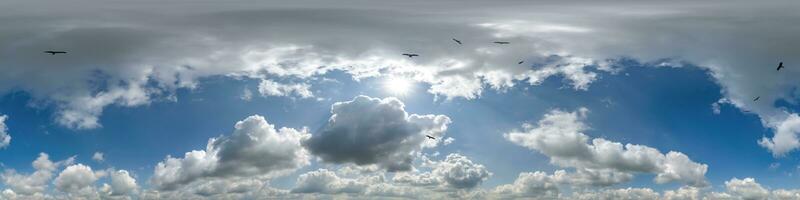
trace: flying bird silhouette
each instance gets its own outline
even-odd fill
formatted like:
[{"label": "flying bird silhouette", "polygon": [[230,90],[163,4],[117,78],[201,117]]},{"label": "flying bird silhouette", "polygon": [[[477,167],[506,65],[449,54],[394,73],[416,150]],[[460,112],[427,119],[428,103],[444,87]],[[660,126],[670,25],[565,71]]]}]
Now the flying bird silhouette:
[{"label": "flying bird silhouette", "polygon": [[499,44],[510,44],[510,42],[500,41],[496,41],[492,43]]},{"label": "flying bird silhouette", "polygon": [[436,138],[432,136],[428,135],[424,135],[429,139],[436,140]]},{"label": "flying bird silhouette", "polygon": [[754,98],[753,101],[758,101],[760,98],[760,96],[758,96]]},{"label": "flying bird silhouette", "polygon": [[452,40],[459,44],[460,45],[463,43],[461,41],[454,38]]},{"label": "flying bird silhouette", "polygon": [[783,68],[784,68],[783,64],[784,63],[780,62],[778,67],[777,67],[776,71],[778,71]]},{"label": "flying bird silhouette", "polygon": [[518,64],[523,64],[525,62],[523,61],[519,61]]},{"label": "flying bird silhouette", "polygon": [[48,53],[52,55],[61,54],[65,54],[68,52],[62,51],[44,51],[44,53]]},{"label": "flying bird silhouette", "polygon": [[408,56],[410,58],[417,56],[420,56],[417,54],[410,54],[406,53],[401,55]]}]

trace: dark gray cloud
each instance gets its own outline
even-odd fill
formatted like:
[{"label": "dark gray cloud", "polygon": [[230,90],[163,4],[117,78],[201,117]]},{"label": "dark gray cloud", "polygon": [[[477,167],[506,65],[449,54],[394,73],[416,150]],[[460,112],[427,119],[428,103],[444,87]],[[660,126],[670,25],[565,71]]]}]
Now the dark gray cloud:
[{"label": "dark gray cloud", "polygon": [[359,165],[377,164],[389,171],[403,171],[410,170],[413,159],[423,148],[436,146],[436,142],[429,141],[424,135],[429,135],[439,138],[444,135],[450,120],[446,115],[426,115],[408,114],[404,108],[404,104],[395,98],[380,99],[363,96],[357,96],[352,101],[338,102],[333,105],[331,111],[332,115],[326,126],[304,144],[313,154],[318,156],[327,162],[338,163],[353,163]]}]

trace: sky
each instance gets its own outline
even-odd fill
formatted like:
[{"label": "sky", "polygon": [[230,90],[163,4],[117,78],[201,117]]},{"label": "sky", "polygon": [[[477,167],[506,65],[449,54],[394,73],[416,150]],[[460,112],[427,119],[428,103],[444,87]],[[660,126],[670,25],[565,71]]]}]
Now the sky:
[{"label": "sky", "polygon": [[[508,0],[373,1],[351,0],[250,1],[13,0],[0,2],[0,141],[0,199],[549,199],[799,199],[800,97],[800,58],[799,1],[763,1],[530,1]],[[67,51],[54,56],[44,50]]]}]

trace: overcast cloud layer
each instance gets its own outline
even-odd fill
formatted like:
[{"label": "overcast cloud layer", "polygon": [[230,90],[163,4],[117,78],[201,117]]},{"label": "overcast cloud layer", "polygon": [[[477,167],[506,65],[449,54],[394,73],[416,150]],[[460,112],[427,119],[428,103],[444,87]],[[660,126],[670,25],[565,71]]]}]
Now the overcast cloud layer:
[{"label": "overcast cloud layer", "polygon": [[[430,101],[479,100],[487,90],[504,92],[516,85],[539,85],[548,79],[561,78],[564,90],[589,91],[597,80],[626,72],[619,62],[628,58],[653,67],[700,67],[721,89],[722,98],[708,107],[716,112],[741,112],[756,115],[771,133],[754,142],[776,157],[783,157],[800,148],[800,116],[797,110],[800,63],[799,1],[782,0],[766,2],[744,1],[575,1],[421,1],[264,1],[204,2],[171,1],[161,2],[14,0],[0,2],[0,94],[26,93],[32,97],[27,106],[39,109],[54,108],[53,123],[78,132],[104,127],[103,112],[111,106],[129,109],[165,101],[185,101],[177,96],[178,89],[195,89],[205,78],[222,76],[259,82],[242,90],[241,100],[265,97],[301,99],[325,99],[315,90],[323,76],[340,71],[357,80],[379,77],[404,77],[425,86],[425,91],[437,97]],[[436,157],[441,147],[454,141],[446,138],[452,118],[438,113],[409,113],[400,99],[358,96],[331,105],[330,116],[313,116],[329,119],[321,129],[278,128],[267,120],[272,116],[251,115],[236,123],[230,133],[211,138],[199,150],[185,149],[183,155],[167,155],[153,167],[152,177],[137,177],[126,169],[93,168],[70,157],[55,162],[42,152],[29,170],[4,169],[2,199],[56,198],[121,199],[174,199],[197,198],[237,199],[326,197],[485,198],[609,199],[798,199],[798,190],[763,187],[752,177],[733,177],[714,191],[706,176],[711,167],[677,150],[664,150],[641,144],[626,144],[584,134],[590,127],[584,122],[591,112],[585,108],[574,110],[550,109],[539,121],[505,133],[504,139],[548,158],[555,171],[532,170],[494,188],[480,187],[495,174],[484,165],[456,152]],[[648,188],[613,188],[648,174],[656,184],[678,183],[681,189],[658,191]],[[0,114],[0,151],[15,143],[19,133],[5,125],[16,117]],[[272,188],[270,181],[294,173],[299,174],[292,189]],[[66,55],[44,55],[42,50],[68,50]],[[92,158],[97,162],[106,162],[100,151]],[[401,53],[415,53],[421,56],[407,59]],[[784,62],[787,67],[776,72],[777,63]],[[312,166],[320,168],[297,171]],[[504,45],[492,41],[511,42]]]}]

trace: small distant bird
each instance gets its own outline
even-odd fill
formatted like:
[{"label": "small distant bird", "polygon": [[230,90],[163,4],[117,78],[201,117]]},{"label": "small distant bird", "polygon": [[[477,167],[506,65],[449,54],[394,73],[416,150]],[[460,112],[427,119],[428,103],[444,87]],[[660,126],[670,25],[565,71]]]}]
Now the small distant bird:
[{"label": "small distant bird", "polygon": [[48,53],[52,55],[61,54],[65,54],[68,52],[62,51],[44,51],[44,53]]},{"label": "small distant bird", "polygon": [[454,38],[452,40],[459,44],[460,45],[463,43],[461,41]]},{"label": "small distant bird", "polygon": [[499,44],[510,44],[510,42],[500,41],[496,41],[492,43]]},{"label": "small distant bird", "polygon": [[405,53],[407,54],[403,54],[401,55],[408,56],[410,58],[417,56],[420,56],[417,54],[411,54]]},{"label": "small distant bird", "polygon": [[776,72],[777,71],[778,71],[783,68],[784,68],[783,64],[784,63],[780,62],[778,67],[777,68]]},{"label": "small distant bird", "polygon": [[758,96],[754,98],[753,101],[758,101],[760,98],[760,96]]},{"label": "small distant bird", "polygon": [[519,61],[518,64],[523,64],[525,62],[523,61]]},{"label": "small distant bird", "polygon": [[428,135],[425,136],[429,139],[436,140],[436,138],[432,136]]}]

